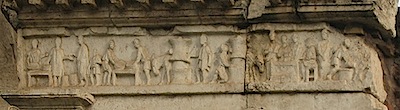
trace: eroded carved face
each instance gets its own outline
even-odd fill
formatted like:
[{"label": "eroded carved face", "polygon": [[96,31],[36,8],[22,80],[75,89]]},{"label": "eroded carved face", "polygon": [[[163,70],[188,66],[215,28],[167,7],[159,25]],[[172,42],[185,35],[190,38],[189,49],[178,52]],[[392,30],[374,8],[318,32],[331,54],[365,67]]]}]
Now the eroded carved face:
[{"label": "eroded carved face", "polygon": [[139,47],[140,47],[140,43],[139,39],[134,39],[133,43],[136,48]]},{"label": "eroded carved face", "polygon": [[114,49],[115,47],[115,42],[112,40],[111,39],[109,46],[110,49]]},{"label": "eroded carved face", "polygon": [[38,48],[38,43],[39,43],[37,39],[34,39],[32,42],[32,47],[34,48]]},{"label": "eroded carved face", "polygon": [[61,38],[59,37],[58,36],[55,40],[56,47],[61,47]]},{"label": "eroded carved face", "polygon": [[207,40],[207,38],[205,34],[203,34],[202,36],[201,34],[200,42],[202,45],[206,44]]}]

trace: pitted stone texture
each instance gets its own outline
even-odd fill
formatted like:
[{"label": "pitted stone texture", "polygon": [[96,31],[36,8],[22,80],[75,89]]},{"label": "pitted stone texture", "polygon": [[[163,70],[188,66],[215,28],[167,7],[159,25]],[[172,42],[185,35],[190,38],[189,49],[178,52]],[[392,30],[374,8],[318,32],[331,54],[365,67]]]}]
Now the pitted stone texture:
[{"label": "pitted stone texture", "polygon": [[159,96],[159,95],[155,96],[151,95],[147,96],[95,96],[97,101],[93,106],[87,110],[130,110],[134,109],[143,110],[203,110],[207,109],[218,110],[244,110],[246,106],[246,101],[245,96],[237,94],[211,94],[209,95],[174,95],[168,96],[170,95],[162,96],[164,95]]},{"label": "pitted stone texture", "polygon": [[[248,50],[246,58],[246,64],[247,68],[246,73],[247,91],[258,92],[288,92],[292,91],[315,92],[335,92],[339,91],[346,92],[361,92],[363,91],[371,93],[375,96],[383,103],[386,98],[386,93],[383,87],[383,73],[380,61],[377,53],[374,48],[370,47],[363,38],[351,35],[344,35],[339,31],[330,27],[325,24],[309,24],[305,25],[301,24],[262,24],[253,26],[253,31],[261,31],[258,33],[254,33],[248,37]],[[267,30],[264,32],[259,30]]]},{"label": "pitted stone texture", "polygon": [[253,94],[247,96],[248,108],[250,110],[261,110],[259,109],[268,110],[387,110],[386,106],[378,101],[378,100],[371,95],[362,93],[327,93],[315,94],[299,93],[294,94]]},{"label": "pitted stone texture", "polygon": [[0,86],[0,91],[3,90],[9,90],[16,89],[18,82],[18,78],[16,72],[15,66],[14,47],[15,41],[14,39],[16,35],[15,31],[6,19],[2,13],[1,11],[0,13],[0,40],[0,71],[1,69],[0,76]]}]

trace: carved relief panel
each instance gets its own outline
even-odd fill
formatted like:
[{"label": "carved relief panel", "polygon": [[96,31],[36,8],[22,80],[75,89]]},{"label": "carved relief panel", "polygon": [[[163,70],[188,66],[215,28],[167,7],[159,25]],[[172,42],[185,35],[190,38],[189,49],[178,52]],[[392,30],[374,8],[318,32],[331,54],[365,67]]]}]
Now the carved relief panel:
[{"label": "carved relief panel", "polygon": [[382,87],[382,76],[374,73],[382,74],[382,69],[376,52],[365,43],[363,38],[348,35],[346,36],[326,25],[315,26],[286,24],[288,25],[262,25],[254,26],[253,29],[258,31],[248,37],[247,41],[246,70],[246,76],[247,90],[252,91],[365,91],[364,89],[376,88],[371,91],[379,97],[386,97],[385,91],[375,91]]},{"label": "carved relief panel", "polygon": [[193,33],[189,32],[182,35],[151,35],[142,29],[142,34],[138,35],[134,34],[130,35],[122,34],[123,35],[90,33],[81,34],[81,30],[77,31],[75,30],[64,36],[56,35],[58,36],[43,35],[39,37],[33,36],[21,36],[23,45],[21,44],[25,53],[22,53],[22,59],[19,63],[23,65],[23,70],[21,74],[26,76],[26,84],[27,88],[49,88],[91,87],[105,87],[128,86],[138,87],[157,88],[157,86],[176,85],[211,85],[242,84],[244,71],[246,47],[245,36],[237,34],[208,34],[204,32]]}]

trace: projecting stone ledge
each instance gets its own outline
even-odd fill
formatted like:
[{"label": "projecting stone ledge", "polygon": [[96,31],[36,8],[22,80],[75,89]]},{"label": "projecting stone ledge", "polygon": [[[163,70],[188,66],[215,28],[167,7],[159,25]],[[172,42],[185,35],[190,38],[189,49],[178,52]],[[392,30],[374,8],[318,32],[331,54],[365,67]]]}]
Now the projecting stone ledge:
[{"label": "projecting stone ledge", "polygon": [[271,2],[264,0],[252,0],[249,6],[249,12],[247,17],[251,23],[256,23],[268,21],[269,22],[316,22],[320,21],[329,22],[336,25],[345,25],[351,23],[361,24],[372,29],[379,30],[383,35],[392,37],[396,36],[395,27],[395,18],[397,10],[397,4],[396,0],[372,0],[368,1],[364,0],[356,2],[352,2],[349,0],[338,0],[334,2],[326,0],[304,0],[283,2],[278,4],[273,4]]},{"label": "projecting stone ledge", "polygon": [[83,110],[88,106],[93,104],[95,100],[93,95],[85,93],[77,93],[69,94],[61,93],[57,94],[41,93],[2,93],[1,96],[5,100],[11,105],[16,106],[20,109],[26,110],[24,109],[30,110],[35,109],[33,110],[52,109],[59,109],[78,110]]}]

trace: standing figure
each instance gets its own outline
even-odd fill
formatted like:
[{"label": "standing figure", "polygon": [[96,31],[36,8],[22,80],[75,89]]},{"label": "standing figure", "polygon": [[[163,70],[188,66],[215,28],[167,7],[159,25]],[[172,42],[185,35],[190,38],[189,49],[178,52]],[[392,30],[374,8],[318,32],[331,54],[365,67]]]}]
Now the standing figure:
[{"label": "standing figure", "polygon": [[201,46],[199,54],[199,59],[198,64],[200,72],[200,74],[196,74],[197,82],[195,83],[199,83],[201,82],[201,78],[202,76],[203,83],[207,83],[207,79],[209,75],[210,70],[212,63],[212,52],[208,44],[207,38],[205,34],[203,34],[202,36],[201,34],[200,42]]},{"label": "standing figure", "polygon": [[[157,85],[161,85],[163,84],[165,79],[163,78],[166,77],[166,82],[164,83],[169,84],[171,83],[171,77],[170,72],[172,67],[171,64],[170,59],[172,54],[172,50],[169,50],[167,54],[155,59],[154,58],[152,62],[153,70],[156,74],[160,74],[161,79],[160,80],[159,84]],[[164,72],[160,72],[161,67],[162,68],[164,69]],[[159,63],[160,62],[162,63]]]},{"label": "standing figure", "polygon": [[220,79],[222,80],[218,82],[220,83],[226,83],[228,80],[229,79],[228,74],[226,70],[230,67],[230,58],[228,54],[229,54],[229,49],[228,45],[224,44],[222,44],[220,48],[221,49],[218,57],[220,57],[217,60],[217,75],[213,81],[215,81],[219,79]]},{"label": "standing figure", "polygon": [[312,41],[313,38],[308,38],[310,39],[306,39],[306,49],[301,60],[303,61],[304,70],[303,71],[303,79],[305,82],[314,81],[318,79],[318,69],[317,56],[317,52],[316,48],[314,44],[315,43],[313,39]]},{"label": "standing figure", "polygon": [[[124,61],[117,58],[114,51],[115,49],[115,44],[114,40],[111,40],[109,44],[109,48],[107,49],[106,53],[103,57],[103,66],[105,74],[104,79],[102,79],[106,82],[103,82],[104,84],[109,85],[116,85],[116,75],[113,70],[123,70],[125,67],[125,63]],[[112,68],[113,67],[115,68]]]},{"label": "standing figure", "polygon": [[330,56],[332,53],[330,46],[329,37],[329,31],[327,29],[323,29],[321,35],[322,39],[323,40],[318,42],[317,55],[318,56],[317,59],[319,66],[319,78],[320,80],[324,80],[328,78],[326,77],[330,70],[331,65],[329,63],[329,58],[332,56]]},{"label": "standing figure", "polygon": [[94,52],[95,54],[92,58],[91,63],[91,67],[90,65],[91,70],[90,75],[89,75],[92,86],[100,86],[102,84],[101,79],[101,63],[102,65],[101,57],[98,53],[97,55],[97,51],[95,48]]},{"label": "standing figure", "polygon": [[102,58],[102,66],[104,71],[102,72],[104,72],[103,77],[103,85],[111,85],[111,80],[113,75],[115,75],[115,73],[114,73],[112,68],[110,64],[109,65],[110,59],[109,61],[108,57],[104,56]]},{"label": "standing figure", "polygon": [[89,81],[88,76],[89,70],[90,72],[89,61],[89,52],[87,44],[83,42],[83,36],[79,35],[81,36],[78,36],[79,49],[77,57],[78,63],[78,70],[80,82],[79,86],[84,86],[88,85]]},{"label": "standing figure", "polygon": [[263,61],[262,55],[255,55],[250,51],[252,50],[248,50],[247,54],[246,55],[246,62],[247,68],[246,73],[250,74],[249,75],[249,81],[252,82],[259,82],[260,80],[259,75],[262,73],[264,73],[264,67],[265,69],[264,63],[264,59]]},{"label": "standing figure", "polygon": [[64,64],[63,60],[74,60],[72,55],[66,55],[65,56],[64,51],[61,47],[61,39],[60,37],[56,37],[55,42],[55,47],[51,49],[51,53],[50,54],[51,58],[50,62],[51,66],[51,70],[53,75],[53,82],[52,86],[58,86],[60,85],[62,81],[62,77],[63,77],[65,73]]},{"label": "standing figure", "polygon": [[264,57],[266,80],[267,81],[271,80],[271,76],[272,70],[271,72],[272,66],[272,64],[277,61],[278,52],[280,47],[280,46],[276,41],[275,39],[276,35],[274,30],[271,30],[270,34],[269,35],[270,44],[269,42],[267,49],[265,49],[264,54],[265,57]]},{"label": "standing figure", "polygon": [[[136,65],[140,65],[141,64],[143,68],[143,70],[146,76],[147,80],[146,85],[149,85],[151,81],[150,71],[151,69],[151,63],[147,49],[143,47],[139,39],[135,38],[137,39],[134,39],[133,43],[136,49],[137,49],[137,53],[135,62],[134,62]],[[136,67],[136,71],[139,71],[141,69],[137,68]],[[138,72],[137,72],[136,74],[141,74]],[[139,67],[141,66],[137,66]],[[141,75],[137,75],[139,76]]]}]

